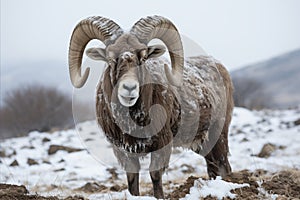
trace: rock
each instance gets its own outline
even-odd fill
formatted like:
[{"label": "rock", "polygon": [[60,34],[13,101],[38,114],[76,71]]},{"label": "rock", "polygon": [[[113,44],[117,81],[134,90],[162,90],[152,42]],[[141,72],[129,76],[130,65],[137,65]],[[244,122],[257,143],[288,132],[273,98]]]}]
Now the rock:
[{"label": "rock", "polygon": [[65,168],[59,168],[61,169],[52,170],[55,172],[65,171]]},{"label": "rock", "polygon": [[10,193],[19,194],[27,194],[29,193],[25,186],[24,185],[18,186],[19,185],[4,184],[0,183],[0,195],[3,194],[12,194]]},{"label": "rock", "polygon": [[268,129],[266,132],[268,133],[273,132],[273,129]]},{"label": "rock", "polygon": [[33,159],[29,158],[28,157],[27,164],[31,166],[32,165],[38,165],[39,163]]},{"label": "rock", "polygon": [[288,146],[280,145],[278,148],[281,150],[285,150],[287,147]]},{"label": "rock", "polygon": [[118,185],[114,185],[110,187],[110,191],[117,192],[121,191],[121,187]]},{"label": "rock", "polygon": [[31,146],[22,146],[21,149],[35,149],[35,147]]},{"label": "rock", "polygon": [[295,121],[294,122],[295,127],[296,126],[300,125],[300,119],[299,119]]},{"label": "rock", "polygon": [[87,183],[83,186],[75,190],[82,191],[88,193],[103,192],[101,191],[107,190],[108,192],[108,188],[105,186],[100,184],[100,185],[97,183],[95,182],[91,183],[89,182]]},{"label": "rock", "polygon": [[244,137],[241,141],[242,142],[248,142],[250,140]]},{"label": "rock", "polygon": [[43,160],[43,163],[47,164],[51,164],[51,162],[47,160]]},{"label": "rock", "polygon": [[58,145],[50,145],[49,149],[48,150],[48,154],[50,155],[54,154],[58,151],[62,150],[63,151],[67,151],[69,153],[76,152],[84,150],[82,149],[69,147]]},{"label": "rock", "polygon": [[42,139],[43,144],[44,143],[51,141],[49,138],[45,137]]},{"label": "rock", "polygon": [[0,150],[0,157],[6,157],[6,155],[5,150]]},{"label": "rock", "polygon": [[241,134],[245,133],[243,130],[239,129],[236,131],[236,134]]},{"label": "rock", "polygon": [[180,167],[182,172],[184,173],[188,173],[189,174],[195,172],[195,168],[187,164],[182,164]]},{"label": "rock", "polygon": [[114,168],[110,168],[105,170],[108,171],[111,175],[110,180],[112,180],[113,181],[118,179],[118,173],[115,171],[118,169]]},{"label": "rock", "polygon": [[17,160],[15,160],[9,165],[12,166],[19,166],[19,164]]},{"label": "rock", "polygon": [[128,188],[127,187],[126,185],[121,185],[121,186],[116,184],[110,187],[110,191],[115,192],[119,192],[124,190]]},{"label": "rock", "polygon": [[269,143],[268,143],[264,145],[260,152],[257,156],[261,158],[266,158],[270,157],[273,152],[277,149],[276,146],[276,145]]},{"label": "rock", "polygon": [[2,149],[4,150],[0,150],[0,157],[10,157],[16,155],[16,151],[14,149],[10,154],[9,152],[11,151],[7,150],[9,151]]},{"label": "rock", "polygon": [[88,138],[83,141],[87,142],[90,141],[94,141],[94,139],[90,138]]}]

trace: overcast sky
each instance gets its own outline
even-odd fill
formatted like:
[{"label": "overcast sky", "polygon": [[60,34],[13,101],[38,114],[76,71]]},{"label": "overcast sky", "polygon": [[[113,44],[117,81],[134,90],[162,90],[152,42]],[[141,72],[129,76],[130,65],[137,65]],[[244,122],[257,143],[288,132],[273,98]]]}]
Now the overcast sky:
[{"label": "overcast sky", "polygon": [[135,0],[121,1],[105,0],[28,0],[1,0],[1,68],[15,64],[49,60],[61,61],[67,63],[68,46],[71,33],[74,27],[81,19],[94,15],[104,16],[112,19],[124,28],[129,29],[134,22],[144,16],[156,14],[164,16],[172,20],[176,25],[180,32],[196,42],[209,54],[220,60],[231,70],[248,64],[269,58],[276,55],[300,48],[300,0],[250,0],[246,1],[236,0],[182,0],[178,1],[170,0]]}]

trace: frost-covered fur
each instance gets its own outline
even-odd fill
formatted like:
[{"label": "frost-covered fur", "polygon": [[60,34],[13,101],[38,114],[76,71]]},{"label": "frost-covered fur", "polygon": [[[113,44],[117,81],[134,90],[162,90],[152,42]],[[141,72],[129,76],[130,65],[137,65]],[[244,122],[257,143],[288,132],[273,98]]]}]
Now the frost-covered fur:
[{"label": "frost-covered fur", "polygon": [[[168,165],[173,146],[188,148],[199,154],[205,156],[209,177],[215,177],[219,175],[225,176],[232,171],[227,158],[228,150],[228,129],[233,108],[232,91],[232,84],[228,73],[222,64],[210,57],[200,56],[184,60],[183,48],[179,32],[173,23],[165,17],[159,16],[150,16],[141,19],[133,25],[130,31],[126,33],[112,20],[97,15],[83,20],[75,28],[71,38],[69,52],[69,71],[72,83],[76,87],[82,87],[88,78],[89,68],[82,75],[81,68],[82,54],[87,43],[93,39],[98,39],[105,44],[106,48],[91,48],[86,51],[87,55],[92,59],[105,61],[108,65],[97,88],[96,112],[98,122],[108,139],[113,145],[114,152],[118,160],[127,172],[128,188],[131,194],[139,196],[139,171],[140,167],[139,158],[149,153],[151,154],[151,161],[149,169],[153,185],[154,194],[155,198],[164,198],[162,184],[162,174]],[[166,49],[163,45],[148,46],[149,42],[155,38],[160,40],[164,43],[168,50],[171,63],[161,57]]]},{"label": "frost-covered fur", "polygon": [[[129,108],[123,107],[118,101],[114,87],[110,80],[110,68],[106,69],[97,90],[97,113],[98,121],[108,139],[114,146],[114,151],[120,163],[127,171],[134,170],[138,174],[139,166],[137,155],[141,156],[152,152],[152,156],[159,152],[159,159],[152,159],[151,167],[156,170],[158,165],[163,171],[168,165],[171,150],[171,146],[189,148],[196,152],[205,156],[207,163],[208,172],[210,177],[214,177],[218,175],[224,176],[231,172],[230,164],[227,159],[228,149],[228,129],[231,117],[233,107],[232,90],[233,92],[232,84],[227,70],[218,62],[210,57],[199,56],[187,59],[185,63],[183,77],[183,85],[179,88],[169,85],[165,75],[163,64],[171,64],[165,59],[158,58],[148,60],[143,67],[139,67],[140,82],[141,87],[140,92],[140,97],[135,105]],[[152,105],[157,104],[161,105],[154,117],[156,119],[151,119],[149,112]],[[131,182],[129,174],[128,184],[137,185],[135,177]],[[133,194],[137,194],[134,189],[131,189]],[[149,126],[151,120],[155,122]],[[134,188],[139,186],[131,186]]]}]

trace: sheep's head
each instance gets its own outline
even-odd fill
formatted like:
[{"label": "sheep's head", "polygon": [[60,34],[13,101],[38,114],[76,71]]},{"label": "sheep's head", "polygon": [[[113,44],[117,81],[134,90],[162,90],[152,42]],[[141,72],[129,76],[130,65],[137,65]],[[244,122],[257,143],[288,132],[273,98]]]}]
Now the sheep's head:
[{"label": "sheep's head", "polygon": [[129,34],[123,34],[112,44],[104,48],[91,48],[86,51],[87,56],[95,60],[102,60],[106,62],[111,72],[111,81],[113,86],[117,87],[117,95],[120,103],[124,106],[128,107],[134,105],[139,97],[139,86],[140,86],[138,74],[138,68],[143,67],[145,61],[150,58],[157,57],[161,55],[165,52],[165,47],[161,45],[147,46],[139,41],[135,35]]},{"label": "sheep's head", "polygon": [[92,17],[82,20],[74,29],[70,43],[69,52],[69,65],[70,75],[73,86],[79,88],[83,86],[88,78],[89,67],[81,77],[81,67],[82,57],[85,47],[90,40],[94,39],[98,39],[106,45],[106,48],[92,48],[87,50],[86,53],[89,57],[95,60],[102,60],[106,62],[112,73],[111,80],[112,84],[117,87],[118,97],[121,104],[127,107],[134,105],[139,97],[139,89],[140,87],[138,73],[138,68],[142,66],[147,59],[160,56],[165,52],[165,47],[161,45],[148,46],[148,43],[155,38],[162,40],[169,50],[172,66],[172,72],[166,71],[166,75],[171,85],[179,86],[181,83],[181,78],[183,67],[183,50],[179,33],[173,23],[167,19],[159,16],[155,16],[141,19],[133,26],[129,33],[124,33],[122,29],[115,23],[111,20],[101,17]]}]

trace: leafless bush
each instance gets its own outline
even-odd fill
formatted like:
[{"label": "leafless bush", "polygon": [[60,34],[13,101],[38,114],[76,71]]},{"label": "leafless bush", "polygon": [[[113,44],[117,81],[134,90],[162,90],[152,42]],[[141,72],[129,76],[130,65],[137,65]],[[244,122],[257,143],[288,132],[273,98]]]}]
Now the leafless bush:
[{"label": "leafless bush", "polygon": [[267,95],[264,90],[263,84],[258,81],[255,80],[250,78],[240,78],[235,77],[237,78],[233,78],[233,82],[235,90],[234,95],[235,106],[248,108],[251,109],[259,109],[268,108],[271,103],[270,99]]},{"label": "leafless bush", "polygon": [[73,124],[72,109],[72,103],[71,98],[54,88],[35,85],[31,85],[29,86],[24,86],[16,89],[6,94],[3,100],[3,105],[0,109],[0,129],[2,138],[7,137],[19,136],[26,135],[30,131],[36,130],[37,131],[48,131],[54,128],[64,128],[69,127]]}]

